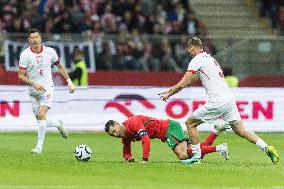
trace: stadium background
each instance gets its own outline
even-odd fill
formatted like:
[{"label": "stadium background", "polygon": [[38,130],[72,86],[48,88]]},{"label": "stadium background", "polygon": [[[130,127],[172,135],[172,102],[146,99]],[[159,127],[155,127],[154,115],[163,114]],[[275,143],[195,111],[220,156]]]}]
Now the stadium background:
[{"label": "stadium background", "polygon": [[[204,1],[195,0],[169,1],[130,0],[114,1],[84,0],[63,1],[63,0],[13,1],[1,1],[1,17],[0,21],[1,35],[1,59],[0,81],[1,87],[1,130],[35,130],[36,121],[33,117],[25,87],[19,80],[16,72],[21,51],[27,47],[26,33],[30,27],[36,27],[42,31],[44,44],[53,47],[59,55],[62,63],[71,71],[73,63],[73,50],[77,47],[84,51],[84,55],[89,73],[89,81],[90,87],[78,89],[74,95],[68,95],[64,89],[65,82],[54,67],[54,80],[56,87],[55,98],[53,107],[49,114],[50,118],[62,119],[70,130],[103,130],[104,122],[111,118],[121,121],[133,114],[143,114],[166,118],[176,119],[183,122],[189,114],[206,100],[203,89],[198,89],[200,82],[195,84],[196,89],[187,89],[180,94],[172,98],[171,103],[164,103],[160,101],[157,94],[178,81],[184,73],[191,58],[185,50],[188,37],[197,36],[203,40],[205,51],[213,55],[220,63],[223,68],[231,68],[240,81],[239,88],[233,90],[237,97],[239,111],[250,129],[257,131],[283,131],[283,101],[281,97],[283,93],[284,79],[283,73],[284,67],[283,14],[283,3],[276,1],[247,0],[243,1],[232,0]],[[206,126],[202,130],[210,130],[210,126]],[[242,87],[259,87],[249,89]],[[278,89],[268,89],[274,87]]]},{"label": "stadium background", "polygon": [[[238,107],[241,115],[249,129],[262,132],[258,133],[268,144],[274,145],[282,158],[284,145],[283,133],[284,89],[284,40],[283,36],[284,16],[283,1],[276,0],[53,0],[0,0],[0,7],[0,163],[0,188],[22,189],[55,188],[65,189],[90,188],[210,188],[284,188],[283,164],[275,166],[265,154],[253,145],[230,132],[217,138],[216,144],[228,142],[231,160],[226,162],[219,154],[209,154],[200,165],[183,165],[166,145],[157,140],[151,140],[151,154],[147,165],[138,163],[130,164],[124,163],[121,154],[121,143],[119,139],[115,139],[102,132],[105,122],[110,119],[121,121],[134,114],[143,114],[161,118],[175,119],[183,123],[187,116],[205,100],[205,92],[200,83],[179,93],[166,103],[161,101],[157,94],[180,80],[191,58],[184,49],[189,36],[199,36],[204,42],[205,51],[213,55],[223,67],[232,68],[234,75],[240,79],[239,87],[231,89],[237,98]],[[68,140],[64,140],[55,133],[47,133],[43,154],[36,156],[30,152],[36,141],[36,121],[33,115],[26,87],[19,80],[16,72],[20,53],[27,45],[26,33],[31,26],[40,29],[46,45],[52,46],[60,56],[61,61],[71,72],[73,63],[73,51],[76,46],[84,51],[89,71],[89,80],[90,86],[78,88],[74,94],[70,95],[67,90],[65,82],[55,69],[53,73],[56,87],[53,107],[48,116],[55,119],[62,119],[70,133]],[[74,149],[79,144],[88,144],[93,150],[91,161],[82,163],[75,160],[73,153]],[[139,162],[142,148],[140,142],[135,142],[132,149],[135,158],[135,162]],[[198,130],[207,131],[212,130],[212,125],[204,125]],[[203,138],[208,134],[200,131],[200,137]]]}]

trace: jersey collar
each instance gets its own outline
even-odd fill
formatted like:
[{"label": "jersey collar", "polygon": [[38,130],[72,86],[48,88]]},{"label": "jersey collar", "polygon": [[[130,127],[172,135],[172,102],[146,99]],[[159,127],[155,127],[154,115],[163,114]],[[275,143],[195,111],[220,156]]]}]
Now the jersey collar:
[{"label": "jersey collar", "polygon": [[33,53],[37,54],[40,54],[43,50],[43,46],[41,44],[41,49],[39,53],[37,53],[33,50],[31,46],[30,45],[30,49]]}]

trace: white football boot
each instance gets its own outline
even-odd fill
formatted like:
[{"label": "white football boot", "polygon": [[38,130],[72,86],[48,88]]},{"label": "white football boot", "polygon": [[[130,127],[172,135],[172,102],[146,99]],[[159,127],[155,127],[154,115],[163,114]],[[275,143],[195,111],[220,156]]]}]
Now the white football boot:
[{"label": "white football boot", "polygon": [[223,132],[226,133],[227,130],[231,129],[231,126],[225,123],[221,124],[215,123],[214,125],[214,129],[215,129],[217,133],[215,134],[219,134]]},{"label": "white football boot", "polygon": [[59,124],[57,127],[58,130],[63,138],[67,139],[68,137],[68,131],[63,127],[63,123],[60,119]]},{"label": "white football boot", "polygon": [[217,145],[216,148],[217,153],[221,155],[227,160],[229,160],[229,154],[228,147],[227,143],[222,143],[224,144]]},{"label": "white football boot", "polygon": [[42,150],[42,147],[37,145],[34,149],[31,150],[31,153],[37,154],[41,154]]}]

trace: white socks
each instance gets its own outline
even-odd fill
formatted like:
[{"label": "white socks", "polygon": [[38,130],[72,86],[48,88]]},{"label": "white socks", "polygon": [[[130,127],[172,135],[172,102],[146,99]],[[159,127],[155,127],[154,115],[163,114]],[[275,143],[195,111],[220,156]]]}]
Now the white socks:
[{"label": "white socks", "polygon": [[46,129],[47,121],[45,120],[38,120],[38,138],[37,147],[42,148],[44,142]]},{"label": "white socks", "polygon": [[259,148],[265,152],[265,148],[266,149],[268,145],[260,138],[256,141],[256,144]]},{"label": "white socks", "polygon": [[192,152],[195,158],[196,158],[200,159],[201,158],[201,154],[200,143],[199,144],[193,145],[191,145]]},{"label": "white socks", "polygon": [[60,124],[59,121],[49,120],[47,120],[47,125],[45,125],[49,128],[52,127],[56,127],[56,129],[59,125]]}]

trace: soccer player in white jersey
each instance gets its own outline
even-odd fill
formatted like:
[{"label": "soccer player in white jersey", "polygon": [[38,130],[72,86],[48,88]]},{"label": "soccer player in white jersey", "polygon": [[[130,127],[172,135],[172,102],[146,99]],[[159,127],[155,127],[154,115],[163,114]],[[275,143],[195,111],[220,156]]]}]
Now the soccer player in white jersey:
[{"label": "soccer player in white jersey", "polygon": [[187,120],[186,123],[190,140],[193,144],[192,149],[194,155],[191,159],[185,160],[188,164],[201,161],[200,150],[200,143],[197,134],[197,126],[205,122],[214,122],[221,116],[227,124],[221,125],[218,128],[224,130],[224,127],[230,125],[233,131],[239,136],[255,144],[268,155],[274,164],[279,164],[279,156],[273,146],[269,146],[253,132],[250,131],[245,128],[237,108],[234,97],[224,79],[222,70],[218,62],[212,57],[210,55],[203,51],[202,41],[197,37],[189,38],[187,49],[193,58],[189,64],[187,71],[179,83],[178,83],[165,92],[159,94],[162,100],[165,101],[171,96],[177,93],[186,87],[192,84],[195,75],[199,77],[206,91],[208,98],[207,102],[192,113]]},{"label": "soccer player in white jersey", "polygon": [[31,98],[33,111],[37,119],[38,123],[38,139],[36,147],[31,151],[32,153],[39,154],[42,152],[46,129],[46,127],[57,127],[59,131],[64,138],[68,137],[67,131],[65,130],[61,121],[56,122],[51,120],[47,120],[46,114],[51,107],[53,96],[54,86],[52,78],[51,69],[51,65],[56,65],[59,71],[66,80],[68,84],[69,92],[72,93],[74,92],[75,88],[72,82],[69,77],[67,72],[65,68],[60,62],[59,58],[55,50],[49,47],[43,46],[40,32],[36,29],[30,29],[28,39],[30,46],[23,51],[20,56],[19,65],[18,76],[20,80],[29,85],[28,90]]}]

